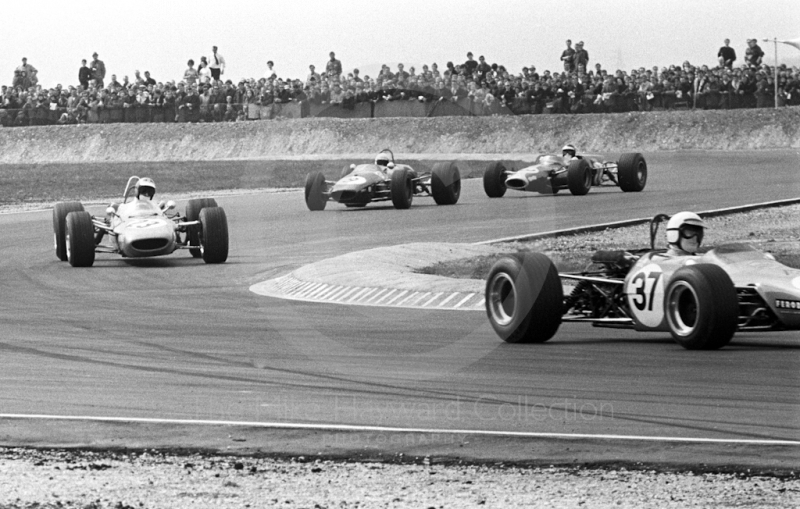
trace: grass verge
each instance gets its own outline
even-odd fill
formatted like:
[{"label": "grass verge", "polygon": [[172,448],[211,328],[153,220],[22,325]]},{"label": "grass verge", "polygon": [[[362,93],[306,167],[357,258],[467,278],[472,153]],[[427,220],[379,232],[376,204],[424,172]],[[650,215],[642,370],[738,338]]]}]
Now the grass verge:
[{"label": "grass verge", "polygon": [[[649,228],[647,224],[631,227],[611,229],[600,232],[560,236],[532,241],[497,244],[501,252],[496,255],[441,262],[419,270],[418,272],[456,278],[485,279],[492,265],[502,256],[525,251],[536,251],[548,255],[556,265],[559,271],[579,271],[586,267],[593,253],[598,250],[634,250],[649,247]],[[733,242],[744,242],[753,244],[756,248],[773,254],[777,260],[791,267],[800,268],[800,205],[795,205],[734,214],[707,219],[708,228],[704,240],[704,247],[708,249],[716,245]],[[661,224],[656,247],[665,247],[665,225]]]},{"label": "grass verge", "polygon": [[[303,187],[308,173],[322,171],[328,179],[337,180],[343,167],[351,163],[360,163],[369,161],[330,160],[297,161],[185,161],[163,162],[95,163],[66,164],[62,163],[34,164],[12,164],[0,165],[0,206],[76,200],[85,201],[120,195],[128,178],[132,175],[147,176],[155,179],[159,194],[168,196],[172,194],[237,189],[292,188]],[[458,165],[463,179],[482,175],[487,161],[459,161]],[[419,171],[428,171],[436,161],[421,160],[407,162]]]}]

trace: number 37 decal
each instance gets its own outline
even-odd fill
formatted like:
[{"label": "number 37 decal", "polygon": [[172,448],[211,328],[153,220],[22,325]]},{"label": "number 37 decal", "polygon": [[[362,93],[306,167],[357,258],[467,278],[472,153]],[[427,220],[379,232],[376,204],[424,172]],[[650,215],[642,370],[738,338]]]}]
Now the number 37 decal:
[{"label": "number 37 decal", "polygon": [[664,291],[663,272],[657,264],[650,264],[641,269],[629,279],[625,289],[631,310],[637,319],[643,324],[650,327],[657,327],[663,319],[663,303]]}]

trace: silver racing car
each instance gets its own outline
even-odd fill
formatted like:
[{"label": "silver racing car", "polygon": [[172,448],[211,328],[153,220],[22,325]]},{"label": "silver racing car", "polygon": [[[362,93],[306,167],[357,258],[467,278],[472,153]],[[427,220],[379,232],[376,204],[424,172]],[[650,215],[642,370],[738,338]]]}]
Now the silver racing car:
[{"label": "silver racing car", "polygon": [[590,265],[582,272],[558,273],[550,258],[540,253],[526,253],[501,259],[494,264],[486,281],[485,300],[487,314],[492,327],[504,341],[512,343],[542,343],[552,338],[562,322],[580,322],[606,328],[626,328],[641,331],[669,332],[677,343],[687,349],[716,349],[726,346],[737,331],[800,330],[800,271],[777,262],[772,255],[759,251],[747,244],[725,244],[698,255],[675,256],[654,248],[657,225],[666,216],[658,215],[651,222],[651,248],[637,251],[598,251],[593,256]]},{"label": "silver racing car", "polygon": [[121,203],[113,203],[107,208],[105,217],[91,216],[80,202],[58,202],[53,209],[53,221],[56,256],[62,261],[67,261],[74,267],[86,267],[94,265],[95,253],[114,253],[126,258],[143,258],[170,254],[179,249],[187,249],[193,257],[202,257],[206,263],[223,263],[228,257],[228,227],[225,211],[211,198],[189,200],[184,217],[177,212],[173,201],[157,203],[151,200],[155,192],[155,184],[149,179],[132,176],[127,182]]}]

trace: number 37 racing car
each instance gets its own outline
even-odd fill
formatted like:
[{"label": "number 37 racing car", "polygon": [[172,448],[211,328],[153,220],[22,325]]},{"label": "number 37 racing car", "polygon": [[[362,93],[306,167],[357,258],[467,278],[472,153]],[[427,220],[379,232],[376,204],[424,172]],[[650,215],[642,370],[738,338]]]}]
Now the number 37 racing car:
[{"label": "number 37 racing car", "polygon": [[113,203],[107,208],[105,217],[91,216],[80,202],[61,202],[56,204],[53,211],[53,221],[56,256],[62,261],[68,261],[73,267],[86,267],[94,265],[95,253],[115,253],[127,258],[143,258],[170,254],[179,249],[188,249],[192,257],[202,257],[206,263],[223,263],[228,257],[228,226],[224,210],[211,198],[189,200],[184,217],[175,211],[175,203],[171,201],[158,203],[152,201],[156,186],[151,179],[132,176],[127,182],[121,204]]},{"label": "number 37 racing car", "polygon": [[[770,255],[745,244],[725,244],[698,255],[676,255],[654,248],[658,222],[668,216],[658,215],[651,222],[651,248],[637,252],[619,251],[597,251],[585,271],[574,273],[558,273],[552,261],[541,253],[527,253],[500,259],[492,268],[485,285],[485,302],[487,314],[493,328],[504,341],[514,343],[542,343],[552,338],[562,322],[585,322],[597,327],[628,328],[640,331],[669,332],[677,343],[687,349],[718,349],[728,344],[737,331],[800,330],[800,271],[781,264]],[[565,286],[572,289],[565,296]]]}]

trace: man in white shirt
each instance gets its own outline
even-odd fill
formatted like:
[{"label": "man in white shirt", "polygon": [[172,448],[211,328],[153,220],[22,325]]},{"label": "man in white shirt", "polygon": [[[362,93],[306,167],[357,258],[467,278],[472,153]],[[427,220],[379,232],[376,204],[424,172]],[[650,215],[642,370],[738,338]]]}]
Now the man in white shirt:
[{"label": "man in white shirt", "polygon": [[278,78],[277,73],[275,69],[274,68],[274,62],[270,60],[266,62],[268,68],[264,75],[264,76],[268,81],[272,78]]},{"label": "man in white shirt", "polygon": [[218,50],[217,46],[212,46],[212,55],[208,57],[209,68],[211,72],[211,75],[214,80],[219,80],[221,75],[224,74],[225,66],[225,60],[223,56],[216,51]]}]

